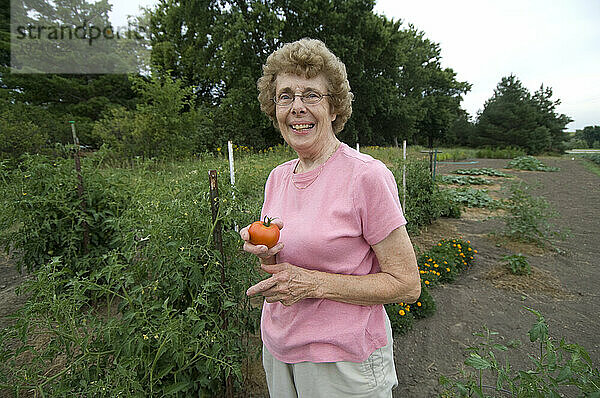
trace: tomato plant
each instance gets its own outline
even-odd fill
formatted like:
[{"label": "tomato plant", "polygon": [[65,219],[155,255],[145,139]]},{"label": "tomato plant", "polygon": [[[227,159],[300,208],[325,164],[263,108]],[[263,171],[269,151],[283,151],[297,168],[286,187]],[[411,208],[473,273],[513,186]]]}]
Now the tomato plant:
[{"label": "tomato plant", "polygon": [[248,231],[250,235],[250,242],[255,245],[266,245],[269,249],[276,245],[279,239],[280,234],[279,227],[275,224],[272,223],[274,218],[270,218],[267,216],[265,216],[264,221],[256,221],[252,223]]}]

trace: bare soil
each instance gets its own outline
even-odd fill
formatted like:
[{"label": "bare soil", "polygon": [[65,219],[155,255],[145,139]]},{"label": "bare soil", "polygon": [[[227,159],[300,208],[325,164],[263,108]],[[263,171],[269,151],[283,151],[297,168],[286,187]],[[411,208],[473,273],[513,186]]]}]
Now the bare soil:
[{"label": "bare soil", "polygon": [[[417,321],[411,331],[395,338],[394,345],[399,385],[394,392],[393,397],[436,397],[442,390],[438,383],[439,375],[460,376],[466,356],[465,348],[478,340],[471,333],[482,330],[483,325],[499,333],[502,342],[518,339],[523,343],[520,349],[509,351],[507,355],[513,369],[527,370],[533,366],[527,355],[538,353],[538,346],[530,343],[527,333],[536,319],[524,306],[540,311],[548,322],[550,335],[559,339],[563,337],[569,342],[581,344],[589,353],[597,368],[600,364],[600,318],[598,311],[600,300],[598,262],[600,255],[600,177],[590,172],[581,162],[560,158],[544,158],[545,165],[560,167],[559,172],[540,172],[505,170],[508,160],[475,159],[479,162],[473,165],[440,164],[437,169],[440,174],[450,174],[454,169],[492,167],[512,175],[535,187],[532,194],[545,197],[560,214],[552,223],[561,229],[568,229],[571,233],[565,240],[553,242],[560,251],[512,242],[505,242],[489,235],[502,227],[501,221],[488,218],[493,212],[479,209],[467,210],[460,219],[442,219],[414,238],[415,242],[433,243],[439,238],[447,238],[457,234],[471,241],[478,252],[477,262],[454,283],[433,288],[432,293],[438,309],[432,317]],[[505,254],[524,253],[533,269],[531,276],[514,276],[503,269],[501,259]]]},{"label": "bare soil", "polygon": [[[536,172],[504,170],[508,160],[476,159],[479,163],[470,165],[439,164],[437,169],[439,174],[449,174],[457,168],[492,167],[506,172],[530,184],[537,184],[534,193],[547,199],[560,214],[553,222],[562,229],[567,228],[571,233],[565,240],[553,242],[560,251],[499,240],[489,234],[502,228],[501,221],[488,218],[495,213],[485,209],[472,209],[465,212],[460,219],[440,219],[412,239],[422,250],[426,250],[440,239],[460,236],[471,241],[478,254],[475,265],[460,276],[455,283],[432,288],[432,292],[438,311],[431,317],[415,322],[413,329],[401,336],[395,336],[394,348],[399,385],[392,396],[415,398],[437,396],[442,390],[438,383],[439,375],[458,376],[464,367],[465,349],[477,339],[471,333],[482,330],[483,325],[499,333],[501,343],[518,338],[523,344],[520,349],[509,351],[508,357],[514,369],[528,369],[532,366],[527,354],[536,354],[538,347],[528,341],[527,332],[536,319],[523,306],[536,309],[544,315],[549,325],[550,335],[583,345],[590,355],[596,367],[600,366],[600,317],[597,312],[600,301],[598,262],[600,255],[600,177],[592,173],[578,160],[550,158],[543,160],[546,165],[560,167],[559,172]],[[18,273],[5,255],[0,253],[0,329],[13,322],[7,317],[23,304],[24,298],[14,293],[25,276]],[[267,397],[260,358],[246,362],[245,371],[249,376],[243,397]],[[533,271],[528,277],[514,277],[501,266],[503,255],[521,253],[527,255]],[[495,179],[498,183],[491,187],[481,186],[497,197],[503,196],[500,187],[510,180]]]}]

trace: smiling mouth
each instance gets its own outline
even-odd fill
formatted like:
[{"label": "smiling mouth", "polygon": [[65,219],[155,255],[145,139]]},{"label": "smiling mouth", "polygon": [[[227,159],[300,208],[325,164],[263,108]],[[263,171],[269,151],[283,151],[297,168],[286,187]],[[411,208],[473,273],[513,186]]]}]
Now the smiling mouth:
[{"label": "smiling mouth", "polygon": [[302,131],[313,128],[315,125],[316,124],[307,123],[305,124],[301,124],[291,125],[291,128],[296,131]]}]

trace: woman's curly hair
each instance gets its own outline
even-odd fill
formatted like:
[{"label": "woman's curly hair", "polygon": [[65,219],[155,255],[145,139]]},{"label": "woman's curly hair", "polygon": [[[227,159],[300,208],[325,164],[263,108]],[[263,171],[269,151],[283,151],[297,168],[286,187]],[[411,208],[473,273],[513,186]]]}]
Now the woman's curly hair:
[{"label": "woman's curly hair", "polygon": [[337,115],[332,124],[333,130],[335,134],[341,131],[352,112],[352,101],[353,97],[347,77],[345,65],[319,40],[305,38],[285,45],[281,48],[275,51],[267,58],[267,63],[263,67],[263,74],[257,82],[259,93],[258,97],[262,111],[270,117],[277,129],[278,127],[275,112],[275,105],[273,101],[276,88],[276,79],[279,74],[292,73],[310,79],[323,73],[328,83],[328,90],[332,113]]}]

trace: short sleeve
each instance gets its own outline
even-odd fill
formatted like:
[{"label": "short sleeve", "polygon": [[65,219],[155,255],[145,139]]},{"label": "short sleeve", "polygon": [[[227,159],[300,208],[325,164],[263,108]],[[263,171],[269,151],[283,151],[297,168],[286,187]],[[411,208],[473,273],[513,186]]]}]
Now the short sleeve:
[{"label": "short sleeve", "polygon": [[374,161],[366,164],[357,177],[354,188],[354,204],[362,226],[363,235],[368,244],[372,246],[382,241],[394,230],[407,223],[402,211],[398,194],[398,188],[394,177],[390,170],[380,161]]}]

